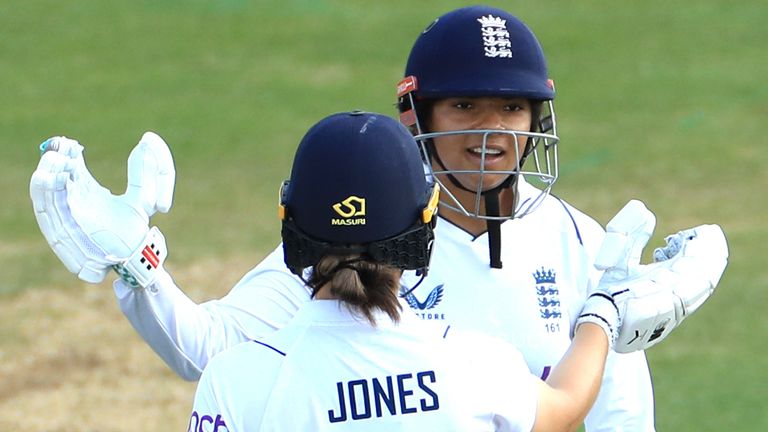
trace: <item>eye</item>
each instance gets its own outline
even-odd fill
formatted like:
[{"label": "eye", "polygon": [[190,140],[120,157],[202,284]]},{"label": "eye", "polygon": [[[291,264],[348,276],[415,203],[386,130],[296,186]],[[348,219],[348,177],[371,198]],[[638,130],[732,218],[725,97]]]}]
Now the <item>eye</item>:
[{"label": "eye", "polygon": [[525,109],[525,108],[522,104],[516,103],[510,103],[506,105],[505,106],[505,110],[508,111],[521,111]]},{"label": "eye", "polygon": [[472,108],[473,106],[472,102],[466,101],[458,101],[453,104],[454,107],[461,110],[467,110]]},{"label": "eye", "polygon": [[523,98],[514,98],[512,99],[508,99],[504,101],[504,110],[511,112],[525,112],[531,110],[531,102]]}]

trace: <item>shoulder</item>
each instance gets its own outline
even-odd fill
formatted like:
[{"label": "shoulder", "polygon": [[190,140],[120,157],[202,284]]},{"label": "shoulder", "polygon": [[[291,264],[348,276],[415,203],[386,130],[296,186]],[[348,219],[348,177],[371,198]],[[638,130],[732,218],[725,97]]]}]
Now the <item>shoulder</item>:
[{"label": "shoulder", "polygon": [[564,199],[556,195],[551,194],[543,201],[541,210],[550,217],[560,219],[565,221],[569,220],[588,230],[604,231],[602,226],[593,218],[581,210],[572,205]]},{"label": "shoulder", "polygon": [[303,285],[302,280],[292,273],[290,271],[285,264],[282,243],[281,243],[239,281],[238,285],[247,283],[259,277],[263,277],[267,276],[283,280],[287,283]]},{"label": "shoulder", "polygon": [[544,199],[539,208],[534,211],[531,215],[525,217],[536,219],[539,223],[547,225],[548,229],[552,229],[558,226],[562,231],[572,232],[577,238],[580,243],[589,249],[599,247],[605,234],[603,226],[590,216],[558,196],[550,194]]},{"label": "shoulder", "polygon": [[265,291],[272,291],[277,295],[281,297],[287,297],[291,299],[295,302],[301,303],[309,298],[309,291],[302,280],[291,272],[286,266],[283,259],[283,249],[281,243],[255,267],[243,276],[237,284],[233,287],[232,292],[245,291],[252,293],[258,290]]},{"label": "shoulder", "polygon": [[205,418],[225,426],[230,430],[247,429],[246,425],[259,423],[278,378],[282,362],[282,356],[270,349],[254,342],[244,342],[220,353],[213,357],[204,370],[197,387],[191,421],[203,423]]},{"label": "shoulder", "polygon": [[451,327],[445,331],[445,339],[450,351],[455,358],[463,358],[471,364],[484,370],[498,370],[496,366],[505,365],[505,369],[527,374],[529,370],[522,354],[517,348],[508,342],[497,337],[473,331],[458,330]]},{"label": "shoulder", "polygon": [[[265,402],[264,397],[270,393],[270,389],[275,385],[286,355],[279,349],[267,343],[259,341],[250,341],[238,344],[214,356],[204,370],[199,383],[199,388],[207,388],[207,391],[223,401],[240,400],[244,402],[241,406],[262,406]],[[253,389],[261,389],[255,393]]]},{"label": "shoulder", "polygon": [[203,373],[215,374],[221,377],[229,376],[233,377],[242,378],[241,372],[251,369],[253,370],[266,371],[282,364],[285,354],[283,350],[266,340],[255,340],[238,344],[214,356]]}]

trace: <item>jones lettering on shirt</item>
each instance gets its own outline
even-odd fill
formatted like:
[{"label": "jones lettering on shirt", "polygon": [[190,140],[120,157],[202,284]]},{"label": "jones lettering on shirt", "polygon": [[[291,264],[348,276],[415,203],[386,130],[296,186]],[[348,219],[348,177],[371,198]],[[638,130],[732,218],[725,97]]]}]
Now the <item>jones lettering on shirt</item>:
[{"label": "jones lettering on shirt", "polygon": [[336,389],[338,401],[337,407],[328,411],[329,422],[334,423],[352,420],[359,420],[388,415],[396,415],[439,410],[439,398],[437,392],[431,387],[437,382],[435,371],[422,371],[424,372],[401,374],[382,378],[362,379],[336,383]]}]

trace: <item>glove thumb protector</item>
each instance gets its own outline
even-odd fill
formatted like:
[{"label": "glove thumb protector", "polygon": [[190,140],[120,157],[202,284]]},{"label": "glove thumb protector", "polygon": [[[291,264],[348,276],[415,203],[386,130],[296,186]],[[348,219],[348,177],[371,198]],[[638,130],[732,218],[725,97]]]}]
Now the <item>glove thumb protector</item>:
[{"label": "glove thumb protector", "polygon": [[608,281],[614,281],[623,280],[633,276],[639,265],[643,250],[651,237],[655,228],[656,220],[654,215],[641,201],[631,200],[611,219],[606,228],[606,235],[595,260],[595,268],[605,271],[601,280]]},{"label": "glove thumb protector", "polygon": [[146,132],[130,154],[128,160],[128,183],[124,198],[130,205],[138,209],[142,209],[148,218],[158,212],[167,213],[171,207],[175,183],[175,171],[173,159],[170,151],[163,139],[153,132]]}]

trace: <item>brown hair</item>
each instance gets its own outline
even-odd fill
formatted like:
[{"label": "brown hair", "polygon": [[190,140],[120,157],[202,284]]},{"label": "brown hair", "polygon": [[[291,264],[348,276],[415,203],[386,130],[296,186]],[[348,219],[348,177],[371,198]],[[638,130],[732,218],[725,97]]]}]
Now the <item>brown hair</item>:
[{"label": "brown hair", "polygon": [[350,310],[365,317],[375,327],[374,309],[379,309],[384,312],[395,322],[399,321],[402,308],[398,300],[399,279],[401,275],[401,271],[391,266],[367,260],[358,256],[339,256],[331,255],[324,257],[315,265],[307,282],[311,289],[313,298],[320,288],[328,284],[332,296],[344,302]]}]

